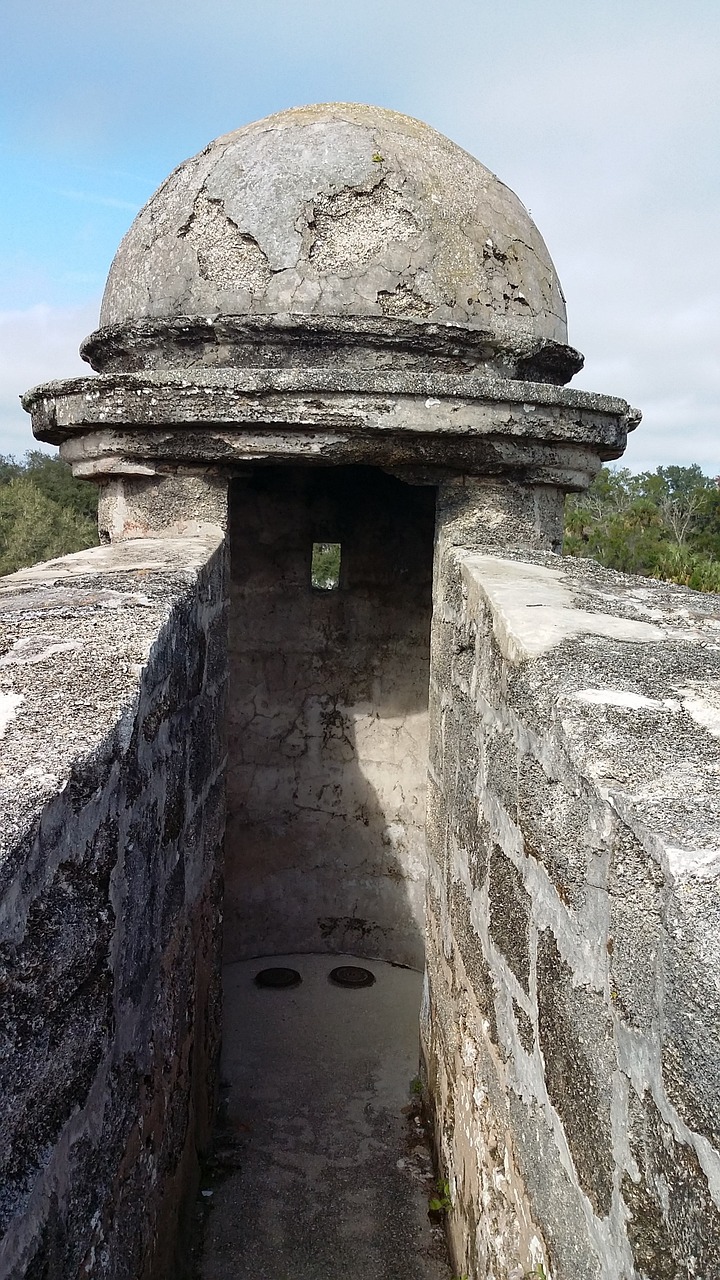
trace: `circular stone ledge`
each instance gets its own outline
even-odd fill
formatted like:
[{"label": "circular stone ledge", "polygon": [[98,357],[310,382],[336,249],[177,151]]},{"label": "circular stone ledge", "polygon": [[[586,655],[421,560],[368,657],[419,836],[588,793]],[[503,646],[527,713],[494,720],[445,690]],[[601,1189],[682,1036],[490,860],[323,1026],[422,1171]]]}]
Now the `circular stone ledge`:
[{"label": "circular stone ledge", "polygon": [[111,375],[46,384],[24,398],[37,439],[61,444],[61,455],[83,475],[137,474],[139,465],[235,467],[247,461],[351,462],[397,469],[409,467],[476,474],[511,474],[527,483],[553,483],[572,490],[586,487],[602,461],[620,457],[639,416],[622,400],[540,384],[472,375],[292,369],[272,370],[199,370],[191,380],[161,374]]},{"label": "circular stone ledge", "polygon": [[60,445],[60,456],[71,465],[76,476],[102,482],[117,477],[156,477],[172,474],[245,474],[248,464],[319,465],[360,465],[377,467],[411,483],[432,484],[457,476],[505,476],[525,485],[547,484],[569,491],[581,491],[589,485],[603,461],[597,450],[562,442],[514,439],[495,434],[422,438],[390,432],[384,438],[373,432],[251,431],[189,430],[140,431],[109,429],[78,434]]},{"label": "circular stone ledge", "polygon": [[485,374],[564,386],[584,365],[584,356],[569,345],[536,336],[530,323],[496,316],[491,327],[434,324],[390,318],[345,317],[321,318],[287,315],[259,317],[234,316],[209,318],[186,315],[169,321],[148,320],[98,329],[83,341],[79,354],[99,373],[122,373],[160,371],[192,372],[200,368],[337,368]]},{"label": "circular stone ledge", "polygon": [[[386,416],[401,401],[414,405],[426,429],[442,429],[443,409],[456,416],[460,405],[473,406],[477,413],[463,430],[483,430],[482,408],[504,404],[520,406],[524,415],[539,409],[554,411],[561,417],[608,417],[615,422],[617,431],[628,432],[637,426],[642,416],[623,399],[540,383],[478,375],[404,373],[393,370],[333,370],[301,369],[194,369],[192,379],[166,373],[116,374],[49,382],[32,389],[21,399],[24,409],[31,414],[36,438],[58,444],[69,430],[101,424],[130,424],[160,427],[168,423],[269,421],[275,423],[300,421],[315,427],[339,414],[345,420],[367,422],[374,418],[377,430],[386,425]],[[589,421],[582,440],[592,441],[592,425]]]}]

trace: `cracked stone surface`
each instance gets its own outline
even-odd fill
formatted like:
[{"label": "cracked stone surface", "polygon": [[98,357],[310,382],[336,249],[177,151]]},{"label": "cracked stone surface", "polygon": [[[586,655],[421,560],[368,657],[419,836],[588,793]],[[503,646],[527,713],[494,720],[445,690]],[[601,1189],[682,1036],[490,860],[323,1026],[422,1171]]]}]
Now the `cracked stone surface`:
[{"label": "cracked stone surface", "polygon": [[218,530],[196,537],[149,539],[92,548],[0,578],[0,1272],[2,1280],[91,1276],[96,1280],[175,1276],[184,1247],[184,1207],[198,1185],[197,1151],[207,1143],[214,1109],[214,1074],[219,1038],[219,964],[222,831],[224,824],[225,559]]},{"label": "cracked stone surface", "polygon": [[[564,389],[584,358],[568,344],[564,297],[544,242],[519,199],[472,156],[423,123],[394,112],[356,104],[327,104],[282,112],[218,139],[171,174],[136,218],[111,264],[98,328],[81,346],[82,355],[100,376],[38,386],[23,398],[37,438],[58,445],[76,474],[97,481],[211,467],[231,471],[251,461],[380,465],[417,483],[431,483],[430,471],[499,475],[574,491],[585,489],[603,461],[620,457],[640,415],[622,400]],[[134,478],[121,495],[132,517]]]},{"label": "cracked stone surface", "polygon": [[111,269],[101,311],[102,326],[122,325],[143,319],[225,315],[388,316],[490,328],[497,316],[517,337],[529,334],[560,343],[567,341],[565,304],[558,278],[543,240],[519,198],[477,160],[426,124],[392,111],[356,104],[321,104],[282,112],[223,136],[174,171],[140,213],[121,244]]},{"label": "cracked stone surface", "polygon": [[640,416],[624,401],[597,394],[497,377],[400,371],[310,369],[194,369],[192,378],[163,372],[116,374],[45,384],[23,397],[37,438],[61,445],[61,455],[80,476],[147,473],[150,465],[228,464],[271,457],[278,461],[296,458],[369,463],[374,465],[453,468],[465,474],[511,472],[568,489],[584,489],[602,461],[620,456]]}]

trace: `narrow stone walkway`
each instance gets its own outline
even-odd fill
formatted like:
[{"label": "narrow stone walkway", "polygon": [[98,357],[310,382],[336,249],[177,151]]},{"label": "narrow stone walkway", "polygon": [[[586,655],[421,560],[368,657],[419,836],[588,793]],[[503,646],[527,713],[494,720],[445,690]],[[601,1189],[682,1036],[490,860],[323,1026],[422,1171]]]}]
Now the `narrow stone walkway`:
[{"label": "narrow stone walkway", "polygon": [[[450,1280],[442,1232],[428,1220],[428,1197],[435,1183],[410,1084],[417,1071],[421,975],[395,966],[347,957],[299,955],[235,963],[224,972],[223,1123],[218,1139],[213,1180],[203,1185],[210,1208],[199,1274],[203,1280]],[[255,974],[271,965],[298,970],[302,984],[288,989],[266,989],[255,985]],[[328,979],[332,969],[342,965],[361,966],[374,974],[375,984],[358,990],[336,986]]]}]

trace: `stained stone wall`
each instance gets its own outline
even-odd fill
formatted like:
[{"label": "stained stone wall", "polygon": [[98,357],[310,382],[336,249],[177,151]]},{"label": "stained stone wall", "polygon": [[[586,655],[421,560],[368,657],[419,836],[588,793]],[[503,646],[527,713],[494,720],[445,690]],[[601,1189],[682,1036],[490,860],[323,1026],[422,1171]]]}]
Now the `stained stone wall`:
[{"label": "stained stone wall", "polygon": [[209,1139],[218,1038],[218,968],[221,909],[220,851],[224,819],[224,726],[225,660],[224,555],[217,535],[133,541],[83,552],[7,577],[0,584],[0,707],[2,822],[0,826],[0,1218],[0,1276],[5,1280],[55,1280],[61,1276],[145,1280],[181,1275],[188,1209],[197,1185],[198,1151]]},{"label": "stained stone wall", "polygon": [[[435,487],[405,484],[377,470],[363,467],[310,468],[262,467],[232,483],[230,501],[231,582],[228,813],[226,848],[225,952],[228,959],[294,951],[353,953],[422,968],[425,883],[425,789],[427,770],[427,713]],[[315,541],[340,543],[341,568],[338,590],[314,590],[311,580],[312,545]]]},{"label": "stained stone wall", "polygon": [[716,1278],[720,1235],[720,958],[720,858],[717,841],[720,794],[720,599],[534,551],[489,554],[455,547],[441,556],[436,586],[428,812],[429,865],[428,968],[422,1030],[425,1064],[441,1156],[451,1187],[450,1231],[458,1274],[510,1280],[529,1274],[563,1280]]},{"label": "stained stone wall", "polygon": [[[218,1040],[219,933],[225,908],[230,953],[271,952],[292,935],[300,949],[352,948],[414,964],[422,944],[417,921],[424,797],[432,491],[350,469],[324,474],[278,468],[236,479],[231,493],[232,618],[229,764],[224,739],[227,662],[224,552],[219,529],[122,541],[15,574],[0,583],[0,800],[0,1024],[1,1280],[43,1280],[82,1275],[128,1280],[181,1276],[198,1155],[209,1135]],[[429,716],[427,973],[421,1028],[427,1094],[452,1203],[448,1223],[457,1276],[539,1280],[716,1280],[720,1233],[720,969],[717,940],[720,923],[720,599],[554,556],[561,507],[554,492],[470,480],[441,482],[438,501]],[[345,547],[345,592],[314,595],[308,583],[311,541],[336,539]],[[220,865],[226,770],[230,781],[228,890],[223,908]],[[327,786],[332,802],[296,806]]]}]

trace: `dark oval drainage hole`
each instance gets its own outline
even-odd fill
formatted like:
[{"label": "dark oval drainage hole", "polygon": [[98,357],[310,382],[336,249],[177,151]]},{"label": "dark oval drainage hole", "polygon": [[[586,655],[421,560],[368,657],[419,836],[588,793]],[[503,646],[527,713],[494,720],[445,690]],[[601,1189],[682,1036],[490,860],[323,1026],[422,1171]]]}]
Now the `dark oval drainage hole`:
[{"label": "dark oval drainage hole", "polygon": [[332,970],[329,975],[329,979],[333,984],[348,988],[359,988],[372,986],[376,980],[375,975],[365,968],[353,966],[341,966]]},{"label": "dark oval drainage hole", "polygon": [[301,983],[302,979],[299,972],[291,968],[271,967],[259,971],[255,976],[254,981],[257,986],[265,988],[283,989],[295,987]]}]

